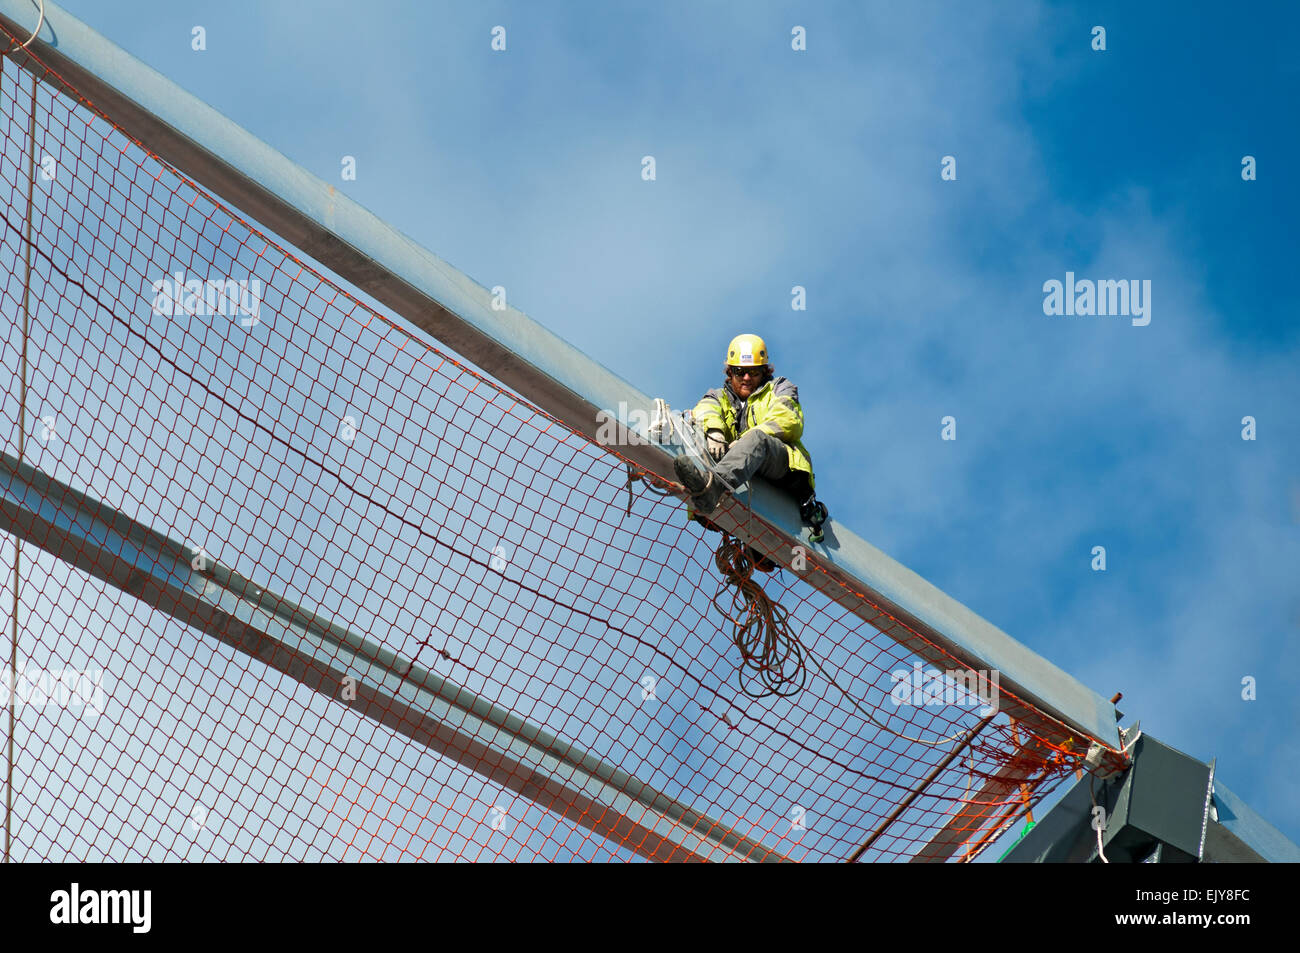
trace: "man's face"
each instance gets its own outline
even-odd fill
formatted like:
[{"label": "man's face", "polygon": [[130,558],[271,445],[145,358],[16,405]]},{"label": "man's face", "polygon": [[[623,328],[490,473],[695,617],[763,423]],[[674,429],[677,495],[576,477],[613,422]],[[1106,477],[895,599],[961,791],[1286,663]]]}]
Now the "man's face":
[{"label": "man's face", "polygon": [[732,390],[743,400],[747,400],[752,393],[757,390],[764,373],[765,367],[730,367],[728,371]]}]

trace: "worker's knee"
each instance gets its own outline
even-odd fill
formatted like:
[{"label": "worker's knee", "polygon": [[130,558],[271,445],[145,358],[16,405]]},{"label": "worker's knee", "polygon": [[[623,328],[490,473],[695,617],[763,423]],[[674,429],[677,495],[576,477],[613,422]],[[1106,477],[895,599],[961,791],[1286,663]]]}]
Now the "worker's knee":
[{"label": "worker's knee", "polygon": [[754,427],[742,435],[737,443],[745,444],[745,449],[755,448],[767,456],[775,458],[779,454],[783,457],[787,455],[786,445],[781,439],[758,427]]},{"label": "worker's knee", "polygon": [[756,444],[761,460],[758,472],[768,479],[773,481],[782,479],[790,472],[788,447],[781,439],[766,432],[756,429],[750,432],[757,432]]},{"label": "worker's knee", "polygon": [[731,447],[720,463],[718,468],[732,485],[747,481],[754,475],[761,476],[800,503],[813,494],[808,472],[791,467],[789,446],[780,438],[756,427],[745,432]]}]

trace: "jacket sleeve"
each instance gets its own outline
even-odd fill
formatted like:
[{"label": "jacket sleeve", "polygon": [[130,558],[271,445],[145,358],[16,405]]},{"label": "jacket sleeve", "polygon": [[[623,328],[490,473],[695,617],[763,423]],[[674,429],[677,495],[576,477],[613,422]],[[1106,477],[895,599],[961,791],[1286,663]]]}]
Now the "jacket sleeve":
[{"label": "jacket sleeve", "polygon": [[[698,426],[705,432],[716,429],[726,433],[727,428],[723,417],[718,394],[712,390],[707,392],[694,409],[692,415]],[[727,439],[734,439],[735,434],[727,434]]]},{"label": "jacket sleeve", "polygon": [[788,443],[792,443],[800,439],[804,428],[804,416],[798,401],[797,387],[786,378],[778,378],[773,384],[773,395],[763,419],[755,422],[756,426]]}]

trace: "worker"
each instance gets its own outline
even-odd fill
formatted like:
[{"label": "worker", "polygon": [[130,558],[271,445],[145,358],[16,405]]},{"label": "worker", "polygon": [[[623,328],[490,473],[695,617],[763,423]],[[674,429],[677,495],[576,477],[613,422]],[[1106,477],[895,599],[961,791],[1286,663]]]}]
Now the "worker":
[{"label": "worker", "polygon": [[[819,505],[813,497],[814,479],[810,456],[800,440],[805,425],[796,386],[785,377],[775,377],[764,340],[753,334],[741,334],[729,342],[724,370],[725,386],[709,390],[693,410],[693,418],[704,432],[709,455],[715,462],[712,471],[704,472],[685,454],[677,456],[674,465],[678,478],[690,493],[697,518],[712,513],[729,486],[733,488],[759,474],[796,499],[806,520],[811,518],[805,508]],[[825,511],[823,506],[813,530],[818,535]]]}]

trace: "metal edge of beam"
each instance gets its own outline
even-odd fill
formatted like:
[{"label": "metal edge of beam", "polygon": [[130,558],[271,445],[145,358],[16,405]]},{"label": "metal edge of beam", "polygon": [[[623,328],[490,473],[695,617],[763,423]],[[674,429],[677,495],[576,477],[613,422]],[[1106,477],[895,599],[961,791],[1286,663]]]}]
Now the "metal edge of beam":
[{"label": "metal edge of beam", "polygon": [[[518,716],[336,624],[306,606],[294,604],[213,560],[201,570],[193,568],[195,551],[8,454],[0,452],[0,526],[157,609],[290,676],[310,688],[400,732],[432,750],[644,856],[657,860],[784,860],[773,849],[744,836]],[[348,676],[356,680],[356,699],[343,699],[341,689]]]},{"label": "metal edge of beam", "polygon": [[[122,126],[168,162],[489,373],[578,432],[596,439],[602,413],[615,417],[623,428],[640,434],[649,418],[652,400],[516,309],[493,310],[487,290],[211,108],[48,1],[46,22],[36,43],[40,56]],[[827,570],[803,577],[828,594],[842,584],[869,597],[970,668],[1000,671],[1002,684],[1039,709],[1112,749],[1120,746],[1113,704],[839,524],[828,523],[825,545],[810,544],[793,504],[761,485],[751,494],[754,510],[776,528],[775,545],[764,547],[778,555],[800,544]],[[648,442],[634,441],[618,447],[621,454],[675,483],[668,454]],[[0,18],[23,37],[33,24],[32,9],[19,0],[0,0]],[[16,53],[13,59],[36,73],[45,71],[29,57]],[[876,613],[858,611],[865,620]]]},{"label": "metal edge of beam", "polygon": [[1219,777],[1215,777],[1212,788],[1212,802],[1214,811],[1209,822],[1205,847],[1205,860],[1211,861],[1228,853],[1230,844],[1239,850],[1248,851],[1264,861],[1272,863],[1300,863],[1300,847],[1227,788]]}]

